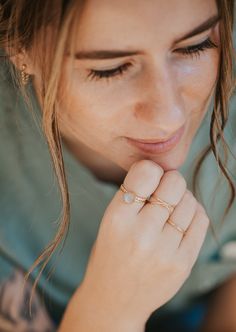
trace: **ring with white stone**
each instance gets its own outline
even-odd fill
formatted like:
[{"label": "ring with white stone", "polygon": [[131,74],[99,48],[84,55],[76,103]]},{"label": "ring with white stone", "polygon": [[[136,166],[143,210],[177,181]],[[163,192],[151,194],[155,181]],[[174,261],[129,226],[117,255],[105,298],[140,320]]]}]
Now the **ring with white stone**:
[{"label": "ring with white stone", "polygon": [[150,197],[147,197],[147,198],[136,195],[137,194],[132,191],[129,191],[125,188],[123,184],[120,186],[120,190],[124,193],[123,196],[123,201],[128,204],[130,204],[134,202],[144,202]]}]

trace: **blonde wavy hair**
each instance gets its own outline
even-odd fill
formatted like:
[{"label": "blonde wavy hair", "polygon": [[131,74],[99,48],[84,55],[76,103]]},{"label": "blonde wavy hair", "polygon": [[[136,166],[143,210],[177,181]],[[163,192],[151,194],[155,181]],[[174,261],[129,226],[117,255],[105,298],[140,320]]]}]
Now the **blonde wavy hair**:
[{"label": "blonde wavy hair", "polygon": [[[0,48],[6,50],[9,61],[23,51],[29,53],[39,69],[42,80],[40,88],[40,98],[42,102],[42,123],[61,193],[62,203],[62,216],[56,235],[35,261],[26,275],[26,279],[37,266],[41,265],[40,271],[34,283],[34,289],[42,272],[59,245],[64,242],[68,230],[70,218],[70,203],[62,151],[61,137],[58,124],[57,104],[63,72],[63,61],[67,52],[74,53],[73,41],[76,33],[76,28],[85,0],[40,0],[36,1],[28,0],[0,0]],[[219,13],[221,18],[220,23],[221,52],[218,76],[209,132],[211,144],[203,152],[198,161],[194,174],[194,192],[196,193],[197,178],[201,165],[208,154],[212,151],[216,161],[228,183],[231,195],[224,216],[227,214],[235,198],[235,187],[230,173],[226,166],[227,157],[230,150],[224,138],[224,131],[229,115],[229,101],[234,89],[235,81],[233,66],[235,57],[234,53],[232,36],[234,17],[234,0],[216,0]],[[27,99],[27,93],[21,82],[18,69],[14,67],[12,75],[18,87]],[[219,154],[218,141],[222,143],[224,150],[224,158]],[[45,38],[49,26],[53,27],[51,37]]]}]

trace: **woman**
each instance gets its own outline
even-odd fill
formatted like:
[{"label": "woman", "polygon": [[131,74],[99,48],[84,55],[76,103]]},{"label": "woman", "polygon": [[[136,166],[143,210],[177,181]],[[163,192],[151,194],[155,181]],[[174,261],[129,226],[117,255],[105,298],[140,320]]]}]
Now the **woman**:
[{"label": "woman", "polygon": [[[227,244],[236,237],[234,189],[235,161],[228,152],[233,147],[235,115],[227,109],[233,86],[233,49],[232,45],[233,1],[190,1],[176,0],[169,2],[163,0],[143,1],[130,0],[56,1],[17,1],[1,0],[0,46],[2,50],[1,81],[1,267],[1,313],[2,330],[24,331],[28,328],[43,331],[50,331],[58,327],[58,331],[143,331],[150,315],[156,311],[153,328],[161,332],[162,317],[169,315],[163,324],[165,332],[168,328],[168,321],[178,309],[187,314],[187,308],[202,295],[206,304],[210,290],[215,290],[214,311],[207,316],[204,328],[223,331],[236,326],[230,311],[234,304],[234,296],[225,307],[227,322],[216,323],[213,319],[223,296],[228,292],[215,293],[218,285],[230,285],[230,295],[234,287],[235,260],[228,261]],[[38,255],[39,256],[30,272],[41,264],[40,274],[29,274],[37,287],[37,296],[31,304],[32,315],[28,315],[28,304],[31,288],[29,282],[22,293],[22,278]],[[193,331],[183,317],[179,328]],[[216,232],[215,237],[207,230],[210,218]],[[56,184],[50,162],[50,152],[59,186]],[[195,192],[193,179],[196,179],[202,198]],[[60,255],[51,257],[63,242]],[[59,221],[58,232],[53,240],[56,230],[55,219]],[[220,227],[223,218],[225,222],[221,232]],[[50,242],[41,256],[40,251]],[[64,208],[59,219],[61,204]],[[206,233],[207,237],[200,252]]]}]

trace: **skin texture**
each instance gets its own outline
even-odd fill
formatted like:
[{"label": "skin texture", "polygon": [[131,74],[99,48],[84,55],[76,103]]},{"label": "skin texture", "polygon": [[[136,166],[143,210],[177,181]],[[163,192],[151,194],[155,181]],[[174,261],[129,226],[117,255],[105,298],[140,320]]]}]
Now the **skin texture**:
[{"label": "skin texture", "polygon": [[[69,331],[84,331],[96,332],[100,331],[129,332],[144,331],[144,324],[152,312],[157,309],[172,298],[180,288],[188,277],[197,258],[209,224],[209,220],[203,208],[196,200],[190,191],[186,190],[186,182],[179,172],[175,171],[164,172],[157,164],[149,160],[142,160],[133,164],[124,180],[124,185],[145,197],[151,194],[171,203],[176,207],[171,215],[171,220],[182,228],[187,231],[185,236],[167,223],[170,212],[163,206],[135,202],[131,204],[124,204],[122,191],[118,190],[106,210],[101,222],[97,238],[91,253],[83,281],[79,288],[75,293],[65,313],[60,332]],[[172,191],[173,186],[177,189]]]},{"label": "skin texture", "polygon": [[[75,43],[76,51],[111,49],[128,50],[140,50],[142,54],[107,60],[75,60],[72,69],[66,65],[63,82],[70,85],[60,102],[59,109],[60,129],[65,143],[79,161],[88,167],[99,178],[105,181],[121,183],[132,165],[136,162],[145,159],[151,159],[165,171],[169,179],[162,189],[163,199],[170,199],[169,189],[173,187],[168,171],[178,169],[185,161],[193,139],[206,113],[215,87],[220,50],[219,25],[196,36],[177,43],[175,41],[213,15],[218,14],[215,0],[167,0],[88,0],[78,25],[78,31]],[[122,214],[116,211],[120,201],[110,203],[114,208],[114,214],[107,212],[110,219],[102,222],[102,226],[96,247],[91,258],[88,271],[92,271],[90,275],[103,280],[107,288],[118,290],[119,297],[122,301],[120,289],[130,289],[128,275],[132,276],[133,270],[126,270],[128,287],[124,288],[124,278],[121,278],[121,288],[109,284],[111,274],[119,264],[114,263],[115,251],[114,243],[119,243],[117,251],[118,258],[123,262],[125,257],[130,257],[125,249],[122,257],[120,250],[131,242],[134,229],[126,233],[126,238],[119,237],[121,233],[109,229],[112,216],[122,220]],[[148,208],[144,220],[154,220],[148,224],[149,229],[136,229],[136,234],[140,234],[138,245],[142,244],[144,248],[162,253],[165,247],[158,248],[154,246],[172,242],[175,237],[179,241],[178,234],[171,226],[167,225],[164,234],[160,232],[160,242],[153,238],[153,248],[149,248],[151,235],[158,233],[153,231],[153,227],[157,227],[159,220],[155,220],[157,212]],[[184,125],[184,133],[178,145],[168,152],[156,154],[146,154],[129,144],[125,137],[164,140],[168,139]],[[88,78],[90,70],[109,70],[126,63],[131,64],[122,76],[99,80]],[[193,217],[196,207],[186,212],[186,207],[190,204],[183,204],[184,191],[181,195],[182,203],[178,202],[180,207],[174,221],[186,228],[193,223]],[[176,50],[201,43],[209,37],[219,47],[208,49],[198,55],[184,55]],[[184,273],[179,280],[169,280],[174,289],[169,295],[164,291],[165,298],[161,299],[162,303],[150,302],[150,295],[144,308],[149,308],[142,317],[147,317],[150,312],[170,298],[188,275]],[[156,273],[153,283],[149,280],[146,286],[152,295],[157,283],[156,276],[160,277],[160,285],[167,275],[161,270],[162,266],[155,261],[154,265],[161,268]],[[137,181],[144,177],[142,172],[127,184],[142,195],[145,184]],[[99,268],[106,256],[107,249],[103,245],[107,241],[111,254],[111,261],[108,265],[107,278]],[[202,229],[193,231],[189,247],[193,239],[199,239],[198,249],[202,243],[206,226]],[[34,76],[36,91],[40,81],[36,71],[32,68],[31,72]],[[169,268],[176,272],[173,266],[176,256],[171,254]],[[143,286],[141,288],[138,299],[143,307]],[[87,288],[93,288],[93,280],[87,276]],[[135,275],[140,272],[144,262],[141,259]],[[75,294],[75,320],[77,319],[77,300]],[[106,313],[109,308],[95,303],[95,307],[102,307]],[[187,244],[184,253],[190,252]],[[139,316],[140,308],[133,317]],[[136,215],[133,224],[137,227]],[[190,259],[195,260],[198,252]],[[65,325],[74,320],[69,318]],[[151,192],[159,189],[152,187]],[[114,238],[109,238],[110,234],[114,234]],[[91,297],[86,293],[85,299]],[[148,185],[153,184],[153,178]],[[131,220],[125,213],[125,218]],[[108,298],[107,303],[113,301]],[[207,323],[211,324],[211,318]]]},{"label": "skin texture", "polygon": [[[69,83],[70,87],[60,105],[61,131],[68,146],[82,163],[89,167],[100,179],[116,182],[121,181],[133,162],[143,159],[152,159],[165,170],[176,169],[182,165],[186,158],[192,141],[203,119],[216,82],[219,57],[219,47],[205,50],[198,55],[185,55],[177,52],[178,49],[198,44],[209,37],[219,46],[219,23],[214,28],[179,43],[173,41],[181,37],[217,12],[215,1],[197,0],[191,3],[187,0],[160,1],[112,0],[94,0],[87,2],[79,24],[75,51],[88,50],[116,49],[123,50],[140,50],[143,54],[108,60],[75,60],[72,72],[64,77],[64,81]],[[170,137],[184,124],[185,130],[180,142],[173,150],[155,155],[142,152],[128,143],[125,137],[144,139],[154,138],[164,140]],[[96,70],[111,69],[126,63],[132,64],[122,76],[99,80],[87,77],[91,69]]]},{"label": "skin texture", "polygon": [[[159,196],[170,202],[171,195],[178,195],[177,180],[169,180],[174,173],[167,172],[179,168],[185,161],[193,139],[206,113],[215,87],[220,50],[219,25],[198,35],[178,43],[174,41],[181,37],[217,12],[215,0],[167,0],[87,0],[79,23],[75,50],[80,51],[109,49],[130,50],[140,50],[141,54],[109,60],[74,60],[72,71],[66,61],[63,82],[70,85],[61,98],[59,110],[60,128],[64,141],[73,154],[99,178],[105,181],[120,183],[135,162],[150,158],[165,171],[166,184],[159,188]],[[98,291],[104,281],[105,288],[111,290],[106,294],[101,294],[104,303],[87,303],[88,308],[92,306],[101,310],[95,320],[96,326],[101,318],[100,330],[110,331],[107,320],[102,319],[102,313],[111,310],[110,305],[114,298],[119,298],[121,305],[113,312],[118,312],[123,305],[122,301],[130,300],[123,290],[130,290],[129,280],[134,280],[133,274],[138,275],[143,269],[143,257],[154,278],[146,281],[146,274],[140,282],[146,282],[146,290],[135,288],[133,294],[137,295],[137,311],[128,313],[128,318],[135,317],[147,318],[151,311],[169,300],[188,276],[189,270],[197,256],[198,252],[192,254],[188,261],[183,259],[191,247],[200,249],[207,227],[207,218],[198,204],[182,190],[178,201],[179,207],[173,221],[185,228],[192,225],[192,232],[187,243],[183,241],[185,248],[180,254],[174,247],[168,256],[169,260],[163,264],[168,267],[167,272],[159,260],[158,254],[164,250],[172,249],[164,244],[179,240],[179,234],[169,224],[164,227],[164,231],[155,229],[160,223],[161,211],[154,210],[149,206],[140,214],[138,224],[136,214],[128,218],[127,211],[120,211],[123,207],[118,193],[108,209],[91,257],[85,281],[82,315],[85,319],[79,330],[86,330],[86,299],[95,297],[88,295],[91,288],[93,293]],[[164,140],[170,138],[182,125],[186,129],[178,145],[168,152],[157,154],[146,154],[129,145],[125,137]],[[161,285],[168,275],[174,276],[178,267],[174,263],[178,257],[181,262],[186,262],[178,278],[167,283],[174,286],[169,295],[163,287],[163,297],[157,304],[157,298],[145,297],[156,289],[157,277]],[[132,179],[132,171],[128,173],[127,184],[134,190],[144,195],[152,193],[157,189],[152,178],[144,183],[138,181],[143,178],[144,164],[141,170]],[[91,70],[102,70],[115,68],[126,63],[132,64],[123,75],[101,80],[92,80],[88,76]],[[117,263],[130,256],[129,243],[133,243],[132,235],[137,234],[137,244],[140,249],[134,259],[137,263],[136,270],[127,263],[125,281]],[[208,49],[196,55],[184,55],[176,50],[201,43],[209,37],[219,47]],[[74,326],[78,316],[79,291],[75,296],[61,331],[68,330],[68,326]],[[158,253],[153,261],[148,260],[151,250]],[[35,77],[36,92],[39,79],[33,68],[31,72]],[[106,253],[110,253],[111,261],[107,263]],[[124,229],[119,226],[125,215]],[[106,262],[107,270],[98,268]],[[192,246],[193,240],[198,241],[198,246]],[[186,204],[185,199],[191,199],[192,204]],[[112,272],[116,277],[121,273],[121,278],[112,278]],[[89,326],[89,331],[98,331],[93,327]],[[152,271],[154,265],[157,269],[156,274]],[[168,216],[162,216],[164,224]],[[144,192],[147,184],[149,192]],[[118,327],[119,332],[126,329]],[[117,289],[117,295],[111,292]],[[129,325],[126,331],[132,331]],[[149,169],[146,175],[152,174]],[[177,191],[173,193],[173,185]],[[135,323],[134,331],[138,330]],[[159,242],[154,236],[159,236]],[[147,312],[141,312],[146,307]]]}]

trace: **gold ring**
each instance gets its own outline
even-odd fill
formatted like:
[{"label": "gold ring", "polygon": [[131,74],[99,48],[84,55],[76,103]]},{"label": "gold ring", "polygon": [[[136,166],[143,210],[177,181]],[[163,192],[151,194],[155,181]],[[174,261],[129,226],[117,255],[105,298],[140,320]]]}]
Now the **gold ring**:
[{"label": "gold ring", "polygon": [[126,203],[130,204],[134,202],[146,202],[147,198],[136,195],[136,193],[132,191],[128,191],[124,186],[123,183],[120,187],[120,190],[124,193],[123,196],[123,201]]},{"label": "gold ring", "polygon": [[152,195],[148,201],[151,203],[149,204],[155,205],[159,205],[164,207],[167,208],[167,209],[169,212],[170,215],[173,211],[174,209],[174,206],[166,202],[159,198],[153,196]]},{"label": "gold ring", "polygon": [[176,224],[170,219],[168,219],[167,222],[168,223],[175,228],[175,229],[183,234],[183,237],[186,233],[186,230],[185,230]]}]

